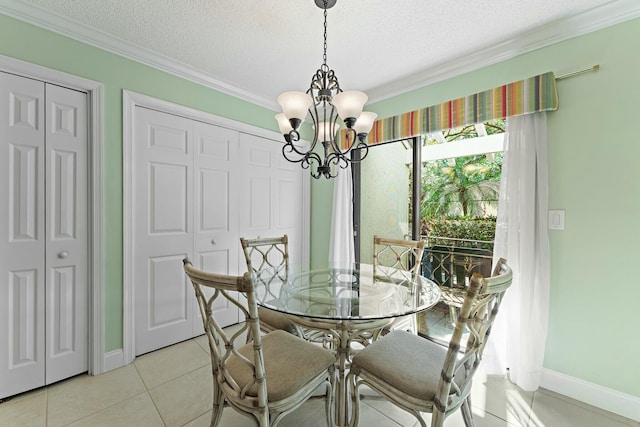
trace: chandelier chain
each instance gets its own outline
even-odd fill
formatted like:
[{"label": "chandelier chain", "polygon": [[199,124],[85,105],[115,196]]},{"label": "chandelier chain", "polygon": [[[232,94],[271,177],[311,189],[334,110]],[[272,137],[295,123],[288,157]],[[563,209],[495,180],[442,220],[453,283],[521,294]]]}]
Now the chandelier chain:
[{"label": "chandelier chain", "polygon": [[323,55],[323,63],[326,67],[327,61],[327,0],[324,0],[324,34]]}]

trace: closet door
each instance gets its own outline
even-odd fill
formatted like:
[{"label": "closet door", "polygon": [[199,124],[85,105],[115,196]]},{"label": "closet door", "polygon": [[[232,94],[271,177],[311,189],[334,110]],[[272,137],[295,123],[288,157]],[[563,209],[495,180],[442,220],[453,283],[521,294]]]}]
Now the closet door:
[{"label": "closet door", "polygon": [[45,155],[44,140],[44,83],[4,73],[0,73],[0,171],[1,177],[0,198],[3,202],[0,208],[0,312],[0,396],[8,396],[44,385],[45,367],[45,267],[44,166]]},{"label": "closet door", "polygon": [[87,231],[86,94],[26,78],[0,73],[0,196],[5,202],[0,210],[0,346],[0,397],[18,393],[87,371]]},{"label": "closet door", "polygon": [[88,229],[87,194],[88,190],[87,169],[87,111],[86,94],[57,86],[46,84],[46,91],[46,185],[46,239],[45,252],[47,313],[46,326],[46,384],[87,371],[88,297]]},{"label": "closet door", "polygon": [[182,266],[182,260],[191,254],[193,245],[193,133],[189,121],[183,118],[143,108],[136,108],[135,115],[134,180],[134,262],[136,346],[136,356],[191,337],[194,311],[193,292],[185,276]]},{"label": "closet door", "polygon": [[[205,123],[194,121],[194,205],[195,209],[194,232],[194,256],[192,260],[195,266],[204,270],[220,274],[234,275],[238,274],[238,200],[240,188],[238,180],[238,141],[239,132]],[[225,299],[218,302],[212,307],[219,321],[223,324],[234,324],[238,322],[239,311],[237,307]],[[204,334],[201,313],[197,309],[192,336],[196,336]]]},{"label": "closet door", "polygon": [[301,168],[299,164],[286,161],[282,154],[282,143],[257,136],[243,133],[240,138],[240,157],[244,159],[242,179],[240,219],[240,231],[244,238],[273,237],[288,234],[290,262],[300,264],[303,260],[303,250],[304,208],[305,198],[303,174],[309,172]]},{"label": "closet door", "polygon": [[[235,155],[237,148],[237,132],[232,131],[186,118],[141,107],[135,107],[134,156],[134,232],[135,334],[136,356],[202,334],[203,327],[196,308],[194,291],[184,272],[182,260],[188,256],[196,267],[224,274],[235,274],[237,270],[237,198]],[[237,322],[237,308],[224,306],[214,308],[219,316],[227,316],[229,325]]]}]

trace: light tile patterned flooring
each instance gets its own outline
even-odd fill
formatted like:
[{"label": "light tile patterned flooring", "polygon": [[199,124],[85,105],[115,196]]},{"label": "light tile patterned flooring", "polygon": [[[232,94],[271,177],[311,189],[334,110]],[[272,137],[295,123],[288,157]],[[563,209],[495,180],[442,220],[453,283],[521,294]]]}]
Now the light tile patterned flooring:
[{"label": "light tile patterned flooring", "polygon": [[[0,426],[6,427],[117,426],[181,426],[196,427],[209,425],[211,410],[211,373],[206,338],[200,337],[138,357],[132,364],[98,376],[81,375],[44,388],[13,397],[0,404]],[[480,371],[475,379],[472,397],[474,418],[477,427],[502,427],[511,426],[534,427],[616,427],[631,426],[640,427],[640,423],[632,421],[542,389],[533,393],[520,390],[501,377],[483,375]],[[361,411],[360,426],[376,427],[419,426],[415,418],[385,401],[365,398]],[[313,427],[326,425],[322,399],[312,399],[280,422],[281,427],[303,426]],[[225,408],[220,427],[254,427],[254,422],[230,408]],[[445,427],[464,426],[459,411],[445,420]],[[427,424],[430,416],[426,413]]]}]

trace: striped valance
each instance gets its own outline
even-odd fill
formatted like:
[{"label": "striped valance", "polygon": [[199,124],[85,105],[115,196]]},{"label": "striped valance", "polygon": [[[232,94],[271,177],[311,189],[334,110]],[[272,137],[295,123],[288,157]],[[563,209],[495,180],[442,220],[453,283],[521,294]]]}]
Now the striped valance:
[{"label": "striped valance", "polygon": [[451,128],[498,119],[541,111],[552,111],[558,109],[558,100],[555,77],[552,71],[523,80],[507,84],[496,88],[428,107],[390,117],[377,120],[367,139],[369,145],[411,137]]}]

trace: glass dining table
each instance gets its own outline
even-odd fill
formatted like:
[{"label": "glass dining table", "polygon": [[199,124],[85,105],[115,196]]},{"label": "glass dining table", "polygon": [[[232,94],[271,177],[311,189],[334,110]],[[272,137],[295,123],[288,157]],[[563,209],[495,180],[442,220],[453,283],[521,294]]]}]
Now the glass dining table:
[{"label": "glass dining table", "polygon": [[355,343],[366,345],[397,318],[411,315],[434,306],[440,299],[440,288],[429,279],[406,271],[389,268],[377,269],[375,277],[371,265],[361,265],[357,268],[340,268],[310,269],[304,266],[293,266],[263,269],[254,274],[254,281],[256,300],[260,306],[283,313],[293,322],[305,329],[308,340],[319,342],[336,352],[337,383],[336,388],[336,425],[342,426],[347,424],[348,395],[347,391],[346,374]]}]

